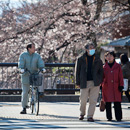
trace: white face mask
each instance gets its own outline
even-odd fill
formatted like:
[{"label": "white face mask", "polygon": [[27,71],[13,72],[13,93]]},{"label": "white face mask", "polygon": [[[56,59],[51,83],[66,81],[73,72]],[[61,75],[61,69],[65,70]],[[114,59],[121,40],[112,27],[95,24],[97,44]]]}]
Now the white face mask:
[{"label": "white face mask", "polygon": [[89,50],[89,55],[94,55],[95,53],[95,49],[91,49],[93,50]]}]

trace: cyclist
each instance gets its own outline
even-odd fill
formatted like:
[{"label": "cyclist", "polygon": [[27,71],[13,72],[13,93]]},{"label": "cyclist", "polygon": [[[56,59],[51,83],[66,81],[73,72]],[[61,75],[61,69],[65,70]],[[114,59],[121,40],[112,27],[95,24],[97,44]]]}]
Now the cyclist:
[{"label": "cyclist", "polygon": [[26,48],[27,50],[27,52],[24,52],[20,55],[18,63],[18,68],[20,69],[21,75],[22,91],[22,99],[21,99],[23,110],[19,113],[22,114],[26,114],[26,110],[28,101],[28,94],[30,86],[29,79],[29,74],[30,73],[26,72],[26,69],[30,71],[32,73],[36,73],[38,70],[39,68],[41,71],[45,71],[44,66],[45,68],[44,63],[44,62],[41,57],[38,53],[35,53],[35,44],[28,44]]}]

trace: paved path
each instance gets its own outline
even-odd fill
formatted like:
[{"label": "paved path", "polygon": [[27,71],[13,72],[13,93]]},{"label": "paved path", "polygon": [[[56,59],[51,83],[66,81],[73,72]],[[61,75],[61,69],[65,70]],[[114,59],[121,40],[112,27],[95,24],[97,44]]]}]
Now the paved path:
[{"label": "paved path", "polygon": [[97,128],[109,130],[109,129],[113,129],[116,130],[118,127],[118,130],[123,129],[130,128],[130,109],[128,109],[128,106],[130,106],[130,104],[126,103],[122,103],[123,114],[123,118],[122,122],[116,122],[114,116],[114,109],[113,112],[113,121],[111,122],[106,121],[105,112],[100,112],[98,106],[96,109],[94,117],[95,121],[96,122],[87,122],[87,120],[85,117],[84,121],[80,121],[78,120],[79,112],[79,103],[75,102],[65,102],[47,103],[40,103],[40,111],[38,116],[35,116],[33,113],[32,115],[30,110],[27,111],[28,114],[23,115],[19,114],[21,110],[21,103],[19,102],[1,102],[0,105],[0,129],[42,129],[46,128],[49,129],[61,129],[59,130],[66,129],[79,129],[91,128],[94,130],[98,129]]},{"label": "paved path", "polygon": [[39,120],[22,119],[16,120],[18,119],[10,119],[6,120],[1,120],[0,123],[0,129],[46,129],[44,128],[49,129],[61,129],[59,130],[64,129],[83,129],[87,128],[91,129],[89,128],[96,129],[98,128],[103,129],[117,129],[117,128],[122,130],[123,129],[130,128],[130,121],[120,122],[113,122],[99,121],[93,122],[95,123],[91,122],[92,123],[85,121],[74,121],[70,120],[72,121],[67,120],[69,121],[62,120],[58,121],[56,120],[52,121],[48,120],[43,121]]}]

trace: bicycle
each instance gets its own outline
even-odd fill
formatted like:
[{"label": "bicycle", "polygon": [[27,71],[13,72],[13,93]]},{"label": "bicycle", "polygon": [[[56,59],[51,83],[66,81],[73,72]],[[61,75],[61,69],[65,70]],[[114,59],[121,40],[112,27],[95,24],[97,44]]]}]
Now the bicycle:
[{"label": "bicycle", "polygon": [[29,72],[30,76],[29,77],[30,85],[30,89],[28,95],[28,100],[29,98],[28,103],[30,110],[31,108],[31,113],[35,112],[36,117],[39,113],[39,92],[38,87],[42,85],[43,78],[43,74],[38,74],[42,71],[41,70],[36,73],[32,73],[28,70],[26,68],[26,72]]}]

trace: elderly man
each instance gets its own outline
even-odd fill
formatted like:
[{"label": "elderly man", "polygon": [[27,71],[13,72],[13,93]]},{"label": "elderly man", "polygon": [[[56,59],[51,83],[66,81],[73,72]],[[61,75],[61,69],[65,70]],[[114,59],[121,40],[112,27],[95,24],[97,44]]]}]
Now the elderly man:
[{"label": "elderly man", "polygon": [[93,43],[89,44],[88,43],[85,47],[86,51],[82,56],[78,58],[76,65],[76,83],[80,88],[80,115],[79,120],[83,120],[86,113],[86,104],[89,97],[89,104],[87,116],[87,120],[91,122],[95,121],[94,120],[93,117],[95,110],[96,105],[98,96],[99,94],[100,84],[102,83],[103,73],[103,64],[101,60],[95,53],[95,47]]},{"label": "elderly man", "polygon": [[38,71],[38,69],[43,70],[44,70],[44,63],[41,57],[38,53],[35,53],[35,46],[34,44],[30,44],[28,45],[27,46],[27,52],[23,52],[20,56],[19,58],[18,67],[20,70],[22,74],[21,76],[22,88],[22,104],[23,110],[19,113],[22,114],[26,114],[26,109],[28,101],[28,94],[30,86],[29,79],[29,73],[25,71],[26,69],[30,71],[32,73],[34,73]]}]

